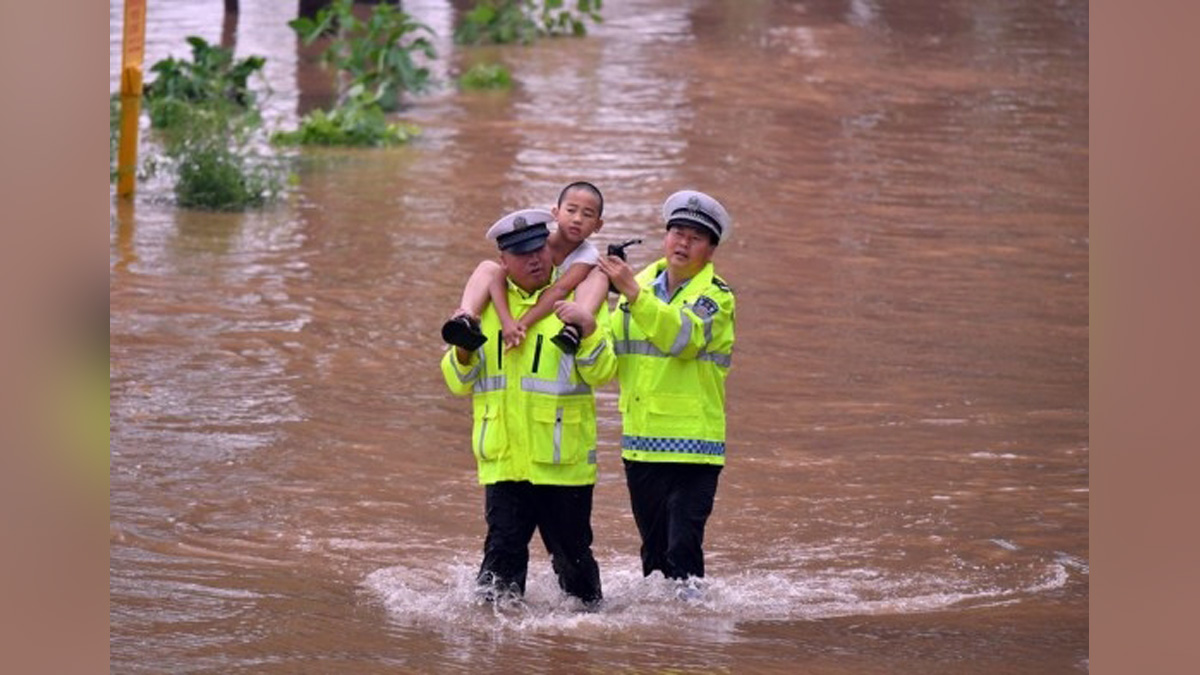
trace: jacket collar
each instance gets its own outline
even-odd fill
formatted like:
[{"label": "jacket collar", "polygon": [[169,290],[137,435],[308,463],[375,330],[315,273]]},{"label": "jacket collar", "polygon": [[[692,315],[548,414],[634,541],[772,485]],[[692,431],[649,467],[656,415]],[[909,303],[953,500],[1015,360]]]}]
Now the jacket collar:
[{"label": "jacket collar", "polygon": [[508,293],[510,300],[515,296],[523,304],[535,304],[542,293],[556,282],[560,275],[556,267],[552,272],[550,280],[542,287],[537,289],[531,293],[528,293],[515,284],[510,277],[506,277],[506,281]]},{"label": "jacket collar", "polygon": [[[676,291],[671,300],[681,297],[692,297],[697,295],[705,288],[711,285],[714,273],[714,266],[711,259],[700,271]],[[656,278],[666,270],[667,266],[666,258],[664,257],[647,266],[636,277],[639,285],[643,288],[651,288]]]}]

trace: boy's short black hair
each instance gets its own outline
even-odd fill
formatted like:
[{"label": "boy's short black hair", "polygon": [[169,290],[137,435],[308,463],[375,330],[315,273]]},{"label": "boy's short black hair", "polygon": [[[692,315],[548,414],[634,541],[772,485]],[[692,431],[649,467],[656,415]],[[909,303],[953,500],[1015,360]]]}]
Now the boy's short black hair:
[{"label": "boy's short black hair", "polygon": [[600,190],[592,183],[585,181],[577,181],[569,184],[560,192],[557,203],[560,207],[568,192],[574,189],[582,189],[591,193],[598,201],[598,211],[597,216],[603,216],[604,199]]}]

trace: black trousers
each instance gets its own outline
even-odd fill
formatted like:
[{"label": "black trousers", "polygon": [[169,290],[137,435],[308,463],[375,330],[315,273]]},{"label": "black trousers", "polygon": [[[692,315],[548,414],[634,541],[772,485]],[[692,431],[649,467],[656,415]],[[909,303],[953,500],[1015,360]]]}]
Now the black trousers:
[{"label": "black trousers", "polygon": [[561,589],[589,604],[602,598],[598,565],[591,550],[593,535],[590,522],[594,486],[568,486],[536,485],[526,482],[501,482],[485,486],[485,517],[488,528],[484,546],[484,556],[477,579],[479,585],[515,590],[524,594],[529,558],[529,544],[536,527],[549,554]]},{"label": "black trousers", "polygon": [[712,510],[721,466],[683,463],[623,461],[633,514],[642,540],[641,553],[644,575],[648,576],[655,570],[660,570],[666,578],[681,579],[704,576],[703,543],[705,525]]}]

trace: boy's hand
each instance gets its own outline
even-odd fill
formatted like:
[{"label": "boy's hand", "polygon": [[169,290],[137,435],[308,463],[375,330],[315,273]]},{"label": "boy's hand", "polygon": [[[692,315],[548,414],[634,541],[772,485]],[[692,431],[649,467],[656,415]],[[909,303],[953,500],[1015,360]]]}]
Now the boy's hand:
[{"label": "boy's hand", "polygon": [[526,336],[526,328],[518,322],[502,320],[502,328],[504,345],[506,350],[510,350],[519,346]]}]

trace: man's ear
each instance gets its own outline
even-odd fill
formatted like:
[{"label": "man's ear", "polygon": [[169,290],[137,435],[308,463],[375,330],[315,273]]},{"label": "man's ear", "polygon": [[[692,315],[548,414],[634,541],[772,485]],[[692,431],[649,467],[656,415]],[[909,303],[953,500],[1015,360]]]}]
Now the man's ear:
[{"label": "man's ear", "polygon": [[596,226],[594,230],[593,229],[593,233],[598,232],[602,229],[604,222],[603,218],[599,218],[598,217]]}]

